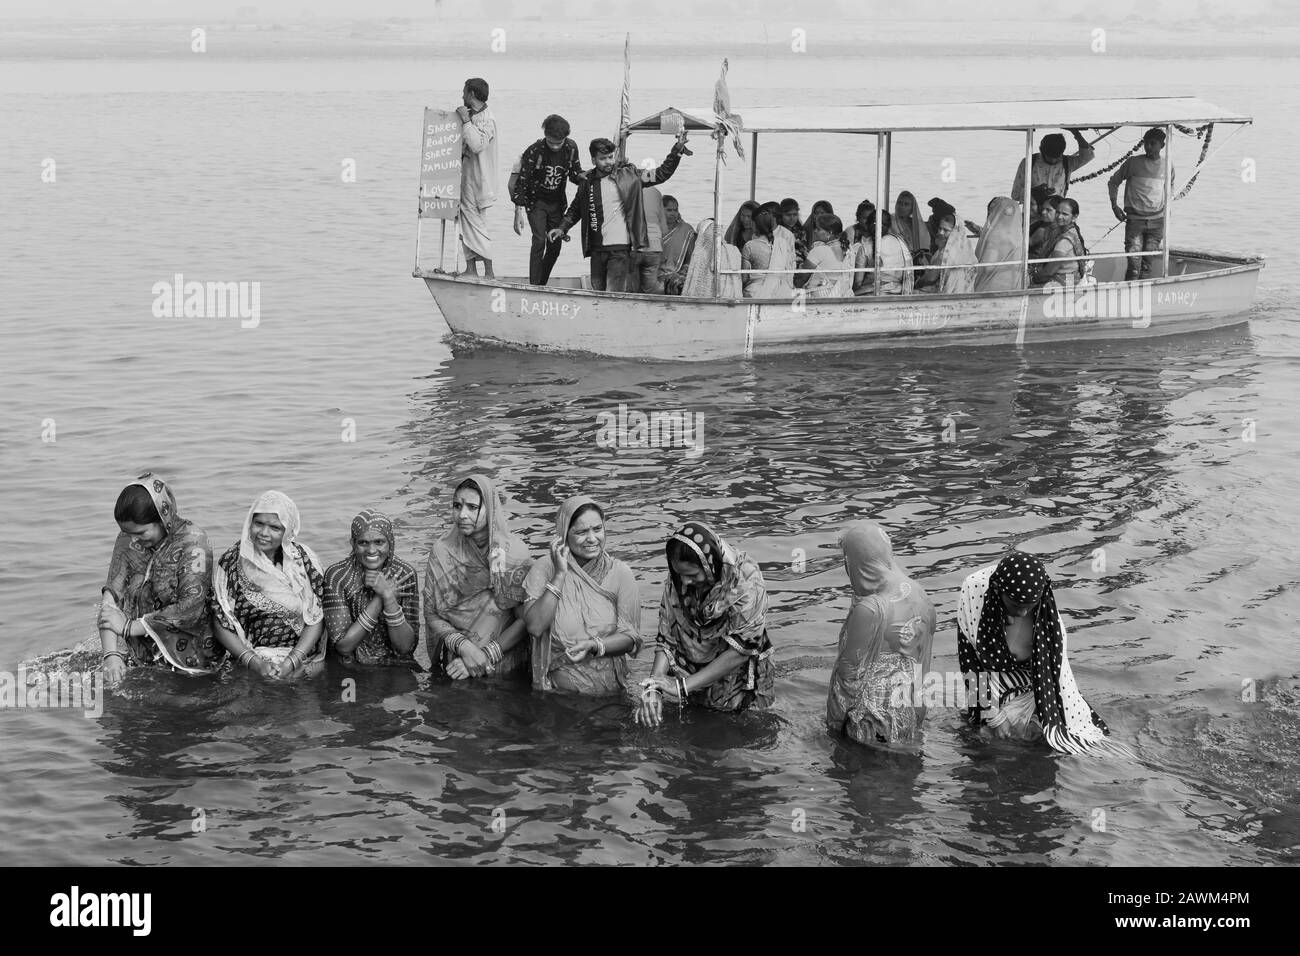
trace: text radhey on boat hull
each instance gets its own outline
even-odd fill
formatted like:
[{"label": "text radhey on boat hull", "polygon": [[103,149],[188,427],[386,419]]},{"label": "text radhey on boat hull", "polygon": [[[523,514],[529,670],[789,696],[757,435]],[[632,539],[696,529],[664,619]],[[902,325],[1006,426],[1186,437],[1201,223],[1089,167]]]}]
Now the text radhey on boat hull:
[{"label": "text radhey on boat hull", "polygon": [[[865,296],[843,299],[758,300],[675,297],[598,292],[582,289],[579,278],[556,278],[544,289],[518,279],[456,278],[422,268],[413,274],[425,281],[451,332],[486,344],[529,350],[588,353],[633,359],[706,361],[768,355],[884,348],[1017,344],[1159,336],[1227,327],[1247,320],[1263,261],[1258,258],[1171,250],[1169,276],[1138,282],[1103,282],[1066,291],[1059,288],[956,295]],[[1111,262],[1097,263],[1102,273]],[[1123,260],[1110,260],[1122,271]]]}]

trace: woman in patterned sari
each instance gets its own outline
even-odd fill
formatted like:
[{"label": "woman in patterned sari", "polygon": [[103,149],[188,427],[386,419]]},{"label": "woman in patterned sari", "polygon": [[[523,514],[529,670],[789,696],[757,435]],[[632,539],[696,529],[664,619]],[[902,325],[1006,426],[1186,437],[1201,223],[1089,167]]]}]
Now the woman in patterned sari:
[{"label": "woman in patterned sari", "polygon": [[636,580],[629,566],[607,552],[604,509],[591,498],[581,495],[566,499],[559,508],[550,553],[533,564],[525,582],[528,598],[523,610],[532,642],[533,687],[543,690],[558,690],[585,695],[609,695],[621,693],[626,686],[626,656],[640,650],[640,600]]},{"label": "woman in patterned sari", "polygon": [[211,604],[215,636],[236,662],[263,677],[285,680],[321,673],[326,650],[322,604],[324,580],[319,560],[310,549],[296,541],[301,525],[298,509],[291,499],[279,491],[268,491],[255,500],[246,517],[239,542],[224,553],[215,566]]},{"label": "woman in patterned sari", "polygon": [[925,715],[925,701],[915,697],[929,671],[936,620],[935,608],[924,590],[897,568],[888,536],[878,524],[866,520],[853,523],[839,541],[854,594],[850,612],[840,632],[837,660],[831,677],[825,720],[831,733],[841,733],[865,745],[908,750],[919,742],[919,731]]},{"label": "woman in patterned sari", "polygon": [[105,680],[112,685],[121,680],[128,666],[164,665],[186,674],[211,673],[216,669],[218,650],[212,635],[207,609],[210,587],[211,550],[205,533],[177,513],[175,497],[163,480],[147,473],[121,491],[113,512],[120,529],[103,589],[99,624]]},{"label": "woman in patterned sari", "polygon": [[525,544],[510,532],[504,501],[490,478],[473,474],[459,483],[452,496],[452,526],[433,545],[425,571],[424,614],[428,629],[429,653],[433,671],[444,671],[454,679],[489,676],[506,677],[527,672],[528,644],[520,606],[526,598],[523,583],[532,562]]},{"label": "woman in patterned sari", "polygon": [[662,701],[683,702],[689,700],[715,710],[731,712],[770,706],[773,701],[772,647],[765,628],[768,598],[759,566],[743,552],[735,551],[705,524],[689,521],[665,543],[669,574],[664,586],[659,614],[658,639],[652,677],[642,683],[643,692],[633,718],[652,727],[662,721]]},{"label": "woman in patterned sari", "polygon": [[369,666],[395,666],[418,668],[413,655],[419,634],[419,600],[416,568],[395,556],[395,537],[391,520],[379,511],[368,509],[359,513],[352,521],[350,531],[352,554],[328,568],[324,574],[323,597],[324,622],[329,643],[342,661]]},{"label": "woman in patterned sari", "polygon": [[1044,739],[1057,752],[1133,756],[1126,746],[1109,739],[1110,730],[1079,693],[1066,654],[1066,628],[1056,606],[1050,578],[1038,558],[1014,550],[997,564],[972,573],[963,581],[958,602],[958,646],[960,670],[967,679],[968,699],[973,693],[977,702],[966,715],[974,725],[987,727],[996,735],[1029,740]]}]

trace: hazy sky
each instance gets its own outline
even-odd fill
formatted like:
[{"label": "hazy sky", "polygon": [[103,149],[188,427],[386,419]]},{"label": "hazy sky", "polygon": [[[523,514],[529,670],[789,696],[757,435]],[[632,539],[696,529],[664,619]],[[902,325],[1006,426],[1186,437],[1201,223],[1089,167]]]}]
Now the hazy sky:
[{"label": "hazy sky", "polygon": [[[647,17],[653,16],[653,6],[617,0],[363,0],[4,0],[0,17],[103,19],[145,18],[236,19],[290,19],[308,16],[366,19],[396,17],[421,18],[526,16],[544,11],[587,17],[590,11],[608,10],[611,19],[623,10],[645,10]],[[1078,17],[1083,7],[1073,0],[910,0],[901,16],[896,0],[848,0],[827,8],[829,16],[867,17],[875,10],[888,21],[908,19],[958,21],[1006,19],[1025,15],[1037,20]],[[1290,0],[1090,0],[1085,16],[1105,19],[1158,16],[1193,28],[1197,20],[1231,18],[1249,30],[1252,17],[1282,18],[1292,8]],[[793,12],[790,0],[702,0],[691,5],[705,17],[741,14],[780,22],[801,18],[815,19],[816,6]]]}]

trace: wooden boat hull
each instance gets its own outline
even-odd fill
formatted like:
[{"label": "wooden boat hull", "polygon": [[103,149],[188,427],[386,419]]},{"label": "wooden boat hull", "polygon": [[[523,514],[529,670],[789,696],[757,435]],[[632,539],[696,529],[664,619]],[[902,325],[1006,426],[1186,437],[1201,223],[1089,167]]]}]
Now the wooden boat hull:
[{"label": "wooden boat hull", "polygon": [[452,333],[483,343],[532,350],[588,353],[634,359],[707,361],[781,354],[903,347],[996,345],[1159,336],[1224,327],[1245,321],[1253,303],[1261,259],[1184,251],[1171,253],[1171,275],[1142,282],[1106,282],[1104,271],[1122,272],[1123,260],[1099,261],[1099,284],[1068,291],[1040,289],[967,295],[922,295],[790,300],[726,300],[596,292],[580,289],[578,279],[557,279],[545,289],[512,279],[458,278],[418,269]]}]

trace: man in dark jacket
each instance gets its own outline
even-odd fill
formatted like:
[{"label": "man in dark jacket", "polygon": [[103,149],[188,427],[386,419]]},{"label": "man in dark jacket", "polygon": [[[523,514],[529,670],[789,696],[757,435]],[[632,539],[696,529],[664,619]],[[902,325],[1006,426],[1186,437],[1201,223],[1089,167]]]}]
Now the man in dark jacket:
[{"label": "man in dark jacket", "polygon": [[558,241],[579,221],[582,226],[581,236],[583,255],[590,258],[591,285],[594,290],[623,292],[630,291],[631,253],[646,248],[649,240],[641,193],[643,186],[657,185],[670,179],[687,150],[682,137],[675,143],[663,163],[656,167],[643,170],[628,162],[617,162],[614,142],[601,138],[592,141],[589,149],[594,168],[587,173],[561,224],[548,233],[548,239]]},{"label": "man in dark jacket", "polygon": [[578,145],[569,137],[570,125],[562,116],[551,114],[541,124],[545,136],[529,146],[520,157],[518,176],[511,190],[511,197],[516,205],[515,233],[522,233],[522,219],[525,215],[532,231],[529,272],[529,284],[546,285],[561,251],[562,242],[548,240],[547,233],[561,224],[567,205],[565,193],[566,180],[580,187],[584,180]]}]

